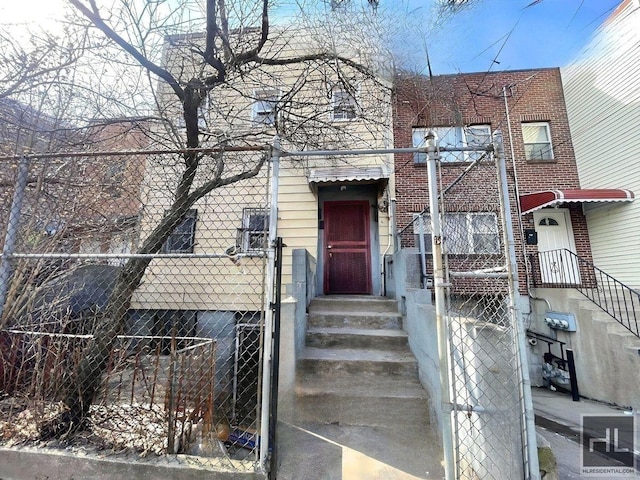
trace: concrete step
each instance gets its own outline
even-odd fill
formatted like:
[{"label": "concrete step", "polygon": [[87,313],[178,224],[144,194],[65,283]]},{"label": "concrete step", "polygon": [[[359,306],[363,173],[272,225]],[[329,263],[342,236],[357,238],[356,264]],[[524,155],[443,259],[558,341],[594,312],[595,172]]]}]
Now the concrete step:
[{"label": "concrete step", "polygon": [[372,376],[400,376],[414,378],[417,374],[417,362],[408,349],[403,351],[368,350],[358,349],[341,349],[335,348],[329,349],[310,347],[306,347],[301,356],[298,363],[298,375],[308,375],[312,374],[320,376],[325,375],[344,374]]},{"label": "concrete step", "polygon": [[347,348],[370,349],[398,350],[407,349],[408,341],[408,336],[403,330],[395,329],[363,329],[331,327],[308,328],[306,338],[306,345],[311,347],[326,348]]},{"label": "concrete step", "polygon": [[361,311],[380,313],[391,313],[398,314],[397,302],[385,297],[361,295],[332,295],[330,296],[320,296],[313,299],[309,306],[309,314],[315,311],[328,312],[363,312]]},{"label": "concrete step", "polygon": [[364,311],[343,311],[341,312],[328,310],[326,311],[316,309],[309,313],[308,320],[308,328],[323,328],[340,327],[353,328],[376,329],[398,329],[402,327],[402,315],[395,313],[380,313]]},{"label": "concrete step", "polygon": [[318,377],[314,375],[299,375],[296,384],[296,394],[301,397],[315,396],[329,394],[336,396],[365,397],[384,397],[429,399],[429,395],[416,377],[360,376],[356,377],[351,374],[336,374],[329,376]]},{"label": "concrete step", "polygon": [[412,424],[416,422],[426,425],[430,424],[429,400],[425,398],[406,396],[394,396],[390,391],[386,395],[354,396],[345,395],[338,393],[325,392],[312,395],[299,395],[296,400],[295,413],[295,419],[297,423],[310,423],[365,426],[375,427],[382,426],[390,427],[399,425]]}]

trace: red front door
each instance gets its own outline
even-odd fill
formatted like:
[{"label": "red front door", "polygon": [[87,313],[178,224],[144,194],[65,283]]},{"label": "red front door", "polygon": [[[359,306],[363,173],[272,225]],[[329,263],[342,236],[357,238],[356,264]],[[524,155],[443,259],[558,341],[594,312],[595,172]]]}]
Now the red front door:
[{"label": "red front door", "polygon": [[369,213],[370,208],[369,201],[333,201],[324,203],[324,293],[329,294],[371,294],[370,236]]}]

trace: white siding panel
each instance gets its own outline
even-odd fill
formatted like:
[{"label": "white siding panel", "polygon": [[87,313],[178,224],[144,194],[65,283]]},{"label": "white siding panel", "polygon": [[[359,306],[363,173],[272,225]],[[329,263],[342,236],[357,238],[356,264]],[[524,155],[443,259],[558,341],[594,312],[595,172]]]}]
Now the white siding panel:
[{"label": "white siding panel", "polygon": [[[632,1],[624,12],[606,21],[580,56],[570,65],[562,70],[565,95],[581,184],[582,188],[627,188],[640,197],[640,94],[640,8]],[[616,278],[636,288],[640,287],[640,199],[632,203],[603,207],[585,206],[589,233],[595,265]]]}]

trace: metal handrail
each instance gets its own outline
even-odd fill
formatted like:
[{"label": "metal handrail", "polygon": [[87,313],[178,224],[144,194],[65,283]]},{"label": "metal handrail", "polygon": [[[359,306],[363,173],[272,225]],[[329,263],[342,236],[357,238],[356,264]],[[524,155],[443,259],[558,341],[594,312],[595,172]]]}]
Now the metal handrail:
[{"label": "metal handrail", "polygon": [[605,272],[568,249],[558,249],[529,255],[532,272],[534,286],[550,286],[560,288],[573,288],[577,290],[610,316],[635,335],[640,338],[639,318],[640,308],[640,293]]}]

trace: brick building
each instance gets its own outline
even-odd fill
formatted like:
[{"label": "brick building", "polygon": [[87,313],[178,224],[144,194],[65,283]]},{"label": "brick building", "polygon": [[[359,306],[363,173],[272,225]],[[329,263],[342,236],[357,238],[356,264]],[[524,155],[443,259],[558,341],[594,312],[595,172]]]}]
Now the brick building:
[{"label": "brick building", "polygon": [[[588,260],[592,256],[579,193],[574,200],[564,200],[580,187],[565,105],[559,68],[450,75],[430,78],[412,75],[401,75],[397,80],[394,107],[394,142],[396,147],[420,146],[428,129],[436,131],[440,146],[481,148],[490,141],[490,134],[500,128],[503,135],[516,245],[521,293],[525,294],[532,281],[554,284],[580,283],[581,274],[573,269],[571,259],[561,259],[558,272],[543,265],[542,274],[535,254],[541,251],[567,249]],[[452,213],[454,225],[464,223],[467,231],[464,246],[450,249],[450,261],[464,263],[460,268],[482,268],[489,256],[499,254],[501,238],[498,211],[496,174],[491,159],[480,159],[481,152],[444,152],[438,173],[441,186],[446,192],[443,196],[443,211]],[[395,157],[397,227],[405,230],[401,236],[402,247],[416,248],[416,215],[428,208],[428,197],[426,159],[422,155],[402,154]],[[454,181],[468,169],[458,185]],[[413,220],[415,225],[406,228]]]}]

